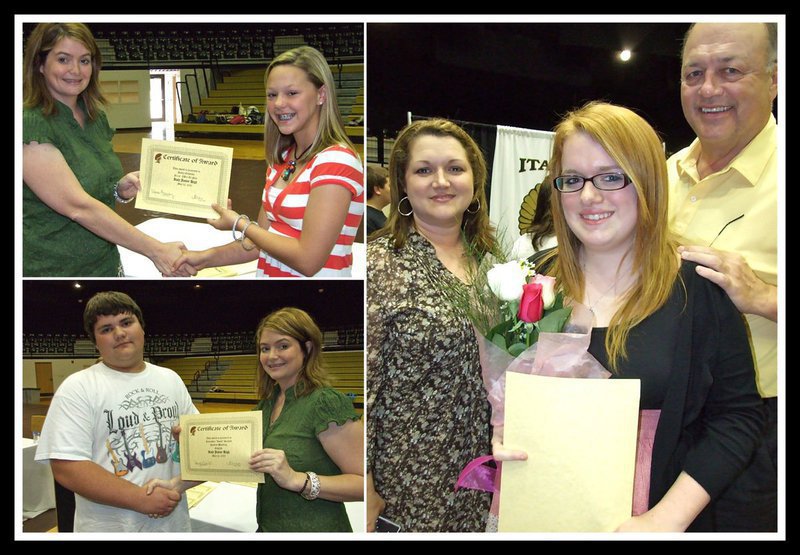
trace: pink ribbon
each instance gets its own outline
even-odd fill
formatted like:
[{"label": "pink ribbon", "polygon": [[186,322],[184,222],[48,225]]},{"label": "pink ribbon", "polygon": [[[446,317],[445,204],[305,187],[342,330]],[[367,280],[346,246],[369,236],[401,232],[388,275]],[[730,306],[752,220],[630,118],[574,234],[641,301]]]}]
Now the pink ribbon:
[{"label": "pink ribbon", "polygon": [[501,463],[497,462],[497,468],[493,468],[484,464],[494,460],[493,456],[489,455],[485,455],[474,459],[467,464],[462,470],[456,482],[454,491],[458,491],[459,488],[465,488],[495,493],[499,492],[497,481]]},{"label": "pink ribbon", "polygon": [[649,511],[649,491],[653,444],[661,410],[644,409],[640,411],[636,453],[636,459],[633,494],[632,516],[637,516]]}]

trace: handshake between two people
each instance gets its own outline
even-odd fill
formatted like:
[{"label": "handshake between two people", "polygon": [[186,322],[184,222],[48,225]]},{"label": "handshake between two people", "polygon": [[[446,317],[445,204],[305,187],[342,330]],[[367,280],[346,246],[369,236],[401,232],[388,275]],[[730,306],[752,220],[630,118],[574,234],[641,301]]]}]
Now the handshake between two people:
[{"label": "handshake between two people", "polygon": [[183,484],[180,474],[168,480],[160,479],[155,479],[151,480],[144,486],[146,489],[146,494],[149,498],[147,506],[149,511],[147,513],[150,518],[160,518],[168,516],[180,502],[183,491]]},{"label": "handshake between two people", "polygon": [[[178,241],[170,243],[162,244],[171,250],[165,263],[161,264],[154,259],[153,262],[164,277],[191,277],[197,275],[198,271],[208,267],[215,266],[213,259],[213,249],[197,251],[187,249],[183,242]],[[207,218],[208,224],[220,231],[232,230],[235,223],[239,223],[240,215],[232,209],[232,200],[228,199],[226,209],[216,203],[210,206],[219,214],[219,218]]]},{"label": "handshake between two people", "polygon": [[[146,514],[151,518],[160,518],[168,516],[180,502],[183,493],[189,484],[184,483],[180,474],[170,479],[153,479],[143,486],[146,490],[146,496],[148,497],[147,510]],[[181,430],[181,426],[177,425],[172,427],[171,431],[176,442],[178,442]]]}]

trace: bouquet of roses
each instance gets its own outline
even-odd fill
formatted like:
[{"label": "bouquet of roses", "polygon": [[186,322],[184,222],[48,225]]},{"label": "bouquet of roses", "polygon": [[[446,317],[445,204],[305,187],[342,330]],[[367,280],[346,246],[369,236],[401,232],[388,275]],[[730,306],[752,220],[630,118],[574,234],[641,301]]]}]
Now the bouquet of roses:
[{"label": "bouquet of roses", "polygon": [[483,379],[492,408],[493,442],[502,442],[505,380],[506,371],[550,376],[607,378],[610,374],[588,352],[592,315],[583,305],[564,306],[562,292],[555,293],[555,278],[536,273],[534,265],[526,260],[514,260],[509,262],[494,264],[474,282],[471,316],[478,334]]},{"label": "bouquet of roses", "polygon": [[486,274],[487,285],[495,297],[487,300],[495,306],[494,311],[503,315],[500,322],[488,330],[478,330],[491,342],[515,357],[538,341],[539,332],[561,332],[571,312],[572,308],[563,306],[563,293],[555,293],[555,278],[537,274],[533,264],[526,260],[516,260],[500,264],[495,264]]},{"label": "bouquet of roses", "polygon": [[[526,260],[513,260],[508,262],[494,264],[487,270],[481,269],[474,275],[468,299],[462,303],[475,327],[478,339],[483,381],[492,410],[493,444],[503,442],[505,384],[507,371],[548,376],[590,378],[606,378],[611,375],[588,351],[591,335],[592,314],[582,305],[564,306],[563,293],[555,291],[555,278],[536,273],[534,265]],[[496,517],[499,503],[499,461],[496,469],[484,465],[494,457],[488,455],[474,460],[466,466],[459,477],[456,486],[493,492],[492,514]]]}]

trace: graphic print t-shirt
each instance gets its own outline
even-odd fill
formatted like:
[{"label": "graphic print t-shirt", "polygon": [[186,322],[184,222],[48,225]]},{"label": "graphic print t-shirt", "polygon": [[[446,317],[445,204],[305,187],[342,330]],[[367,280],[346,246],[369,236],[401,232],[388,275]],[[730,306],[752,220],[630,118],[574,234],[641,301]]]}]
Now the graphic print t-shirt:
[{"label": "graphic print t-shirt", "polygon": [[[101,362],[67,377],[56,392],[45,420],[35,459],[46,462],[51,459],[78,461],[92,461],[122,479],[141,486],[155,478],[168,479],[181,473],[177,446],[170,428],[177,424],[181,414],[197,414],[196,409],[180,377],[172,370],[147,363],[143,372],[130,374],[113,370]],[[151,519],[145,514],[94,502],[76,494],[75,531],[130,532],[134,531],[153,532],[161,531],[190,532],[188,509],[185,496],[168,518]]]}]

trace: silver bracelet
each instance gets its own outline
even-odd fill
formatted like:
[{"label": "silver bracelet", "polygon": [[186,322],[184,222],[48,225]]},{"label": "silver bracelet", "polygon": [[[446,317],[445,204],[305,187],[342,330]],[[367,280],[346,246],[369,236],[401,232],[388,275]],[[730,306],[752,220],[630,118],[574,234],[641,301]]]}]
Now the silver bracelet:
[{"label": "silver bracelet", "polygon": [[118,191],[119,181],[117,181],[113,190],[113,195],[116,201],[120,203],[125,204],[130,202],[134,200],[135,196],[135,195],[127,199],[124,199],[120,196]]},{"label": "silver bracelet", "polygon": [[306,478],[303,487],[297,492],[301,494],[305,491],[305,490],[309,483],[309,478],[308,474],[306,474]]},{"label": "silver bracelet", "polygon": [[239,221],[244,218],[245,219],[249,222],[250,220],[249,216],[245,214],[240,214],[234,222],[232,229],[233,237],[234,241],[242,241],[243,239],[243,234],[241,237],[237,238],[236,234]]},{"label": "silver bracelet", "polygon": [[240,241],[244,250],[249,251],[254,249],[255,245],[249,247],[245,246],[246,232],[250,225],[254,225],[258,226],[258,223],[255,221],[248,220],[241,232],[241,237]]},{"label": "silver bracelet", "polygon": [[320,482],[318,477],[315,472],[307,471],[306,474],[310,481],[310,488],[308,493],[301,491],[300,495],[307,500],[313,500],[317,498],[320,492]]}]

